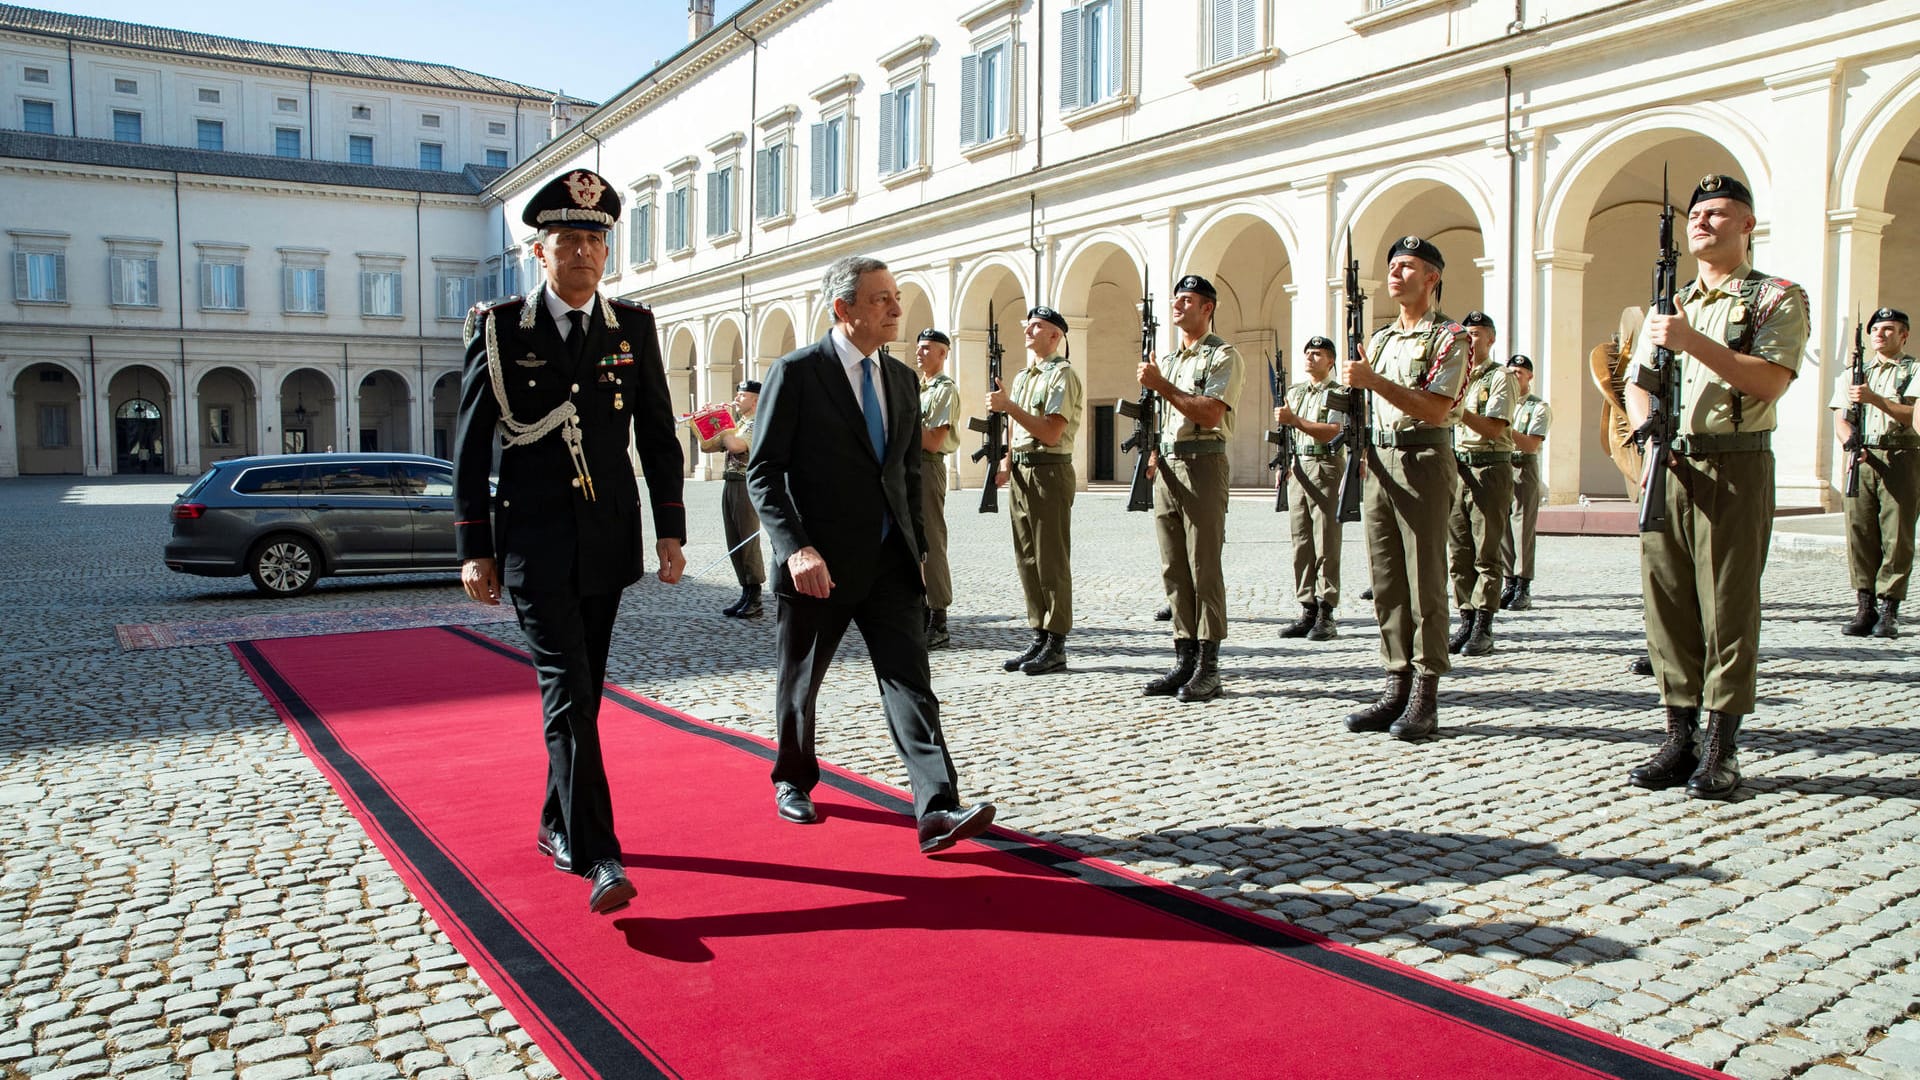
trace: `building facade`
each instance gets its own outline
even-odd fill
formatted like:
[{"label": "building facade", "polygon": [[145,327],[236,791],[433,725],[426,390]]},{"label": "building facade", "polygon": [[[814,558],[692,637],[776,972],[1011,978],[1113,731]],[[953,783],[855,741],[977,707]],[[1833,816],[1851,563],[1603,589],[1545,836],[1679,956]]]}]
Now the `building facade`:
[{"label": "building facade", "polygon": [[[1303,341],[1340,328],[1342,266],[1350,237],[1375,325],[1393,315],[1381,284],[1386,246],[1405,233],[1429,237],[1446,253],[1444,311],[1487,310],[1499,323],[1497,354],[1528,353],[1559,421],[1544,462],[1552,502],[1624,493],[1598,439],[1600,400],[1586,373],[1588,351],[1617,330],[1624,308],[1647,305],[1664,173],[1681,211],[1697,177],[1712,170],[1741,174],[1757,196],[1754,265],[1807,286],[1817,318],[1802,372],[1783,401],[1775,444],[1782,506],[1832,505],[1838,468],[1826,400],[1850,346],[1855,311],[1920,304],[1920,24],[1910,0],[1561,0],[1345,0],[1305,5],[1273,0],[753,0],[489,186],[503,224],[544,180],[571,166],[595,167],[623,190],[629,208],[606,285],[656,309],[671,384],[682,407],[725,397],[729,386],[827,327],[819,274],[834,256],[865,251],[888,260],[907,294],[900,355],[918,328],[937,325],[955,335],[953,369],[969,412],[981,412],[989,306],[1017,364],[1018,321],[1028,306],[1045,301],[1065,313],[1090,409],[1076,448],[1082,478],[1125,477],[1112,403],[1135,394],[1140,298],[1191,271],[1211,276],[1221,291],[1216,328],[1256,363],[1279,355],[1296,376]],[[1257,371],[1247,381],[1231,457],[1236,484],[1270,484],[1260,440],[1270,404]],[[976,484],[981,468],[958,454],[955,480]]]},{"label": "building facade", "polygon": [[13,400],[0,416],[0,474],[197,473],[213,461],[265,451],[382,449],[445,454],[457,406],[461,319],[480,297],[514,290],[526,267],[485,196],[486,185],[545,143],[571,106],[545,91],[441,65],[271,45],[0,4],[0,215],[11,271],[6,303],[0,305],[0,380]]}]

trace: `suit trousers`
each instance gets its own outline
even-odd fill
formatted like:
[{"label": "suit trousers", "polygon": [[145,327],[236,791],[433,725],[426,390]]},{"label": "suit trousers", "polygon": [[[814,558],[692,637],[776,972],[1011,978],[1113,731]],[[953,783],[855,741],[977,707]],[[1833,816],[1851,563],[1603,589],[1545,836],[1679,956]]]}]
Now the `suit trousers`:
[{"label": "suit trousers", "polygon": [[1345,452],[1325,456],[1296,456],[1289,480],[1288,504],[1297,601],[1303,605],[1323,602],[1332,607],[1339,606],[1342,528],[1337,516],[1338,491],[1344,472]]},{"label": "suit trousers", "polygon": [[1756,697],[1756,669],[1761,620],[1760,583],[1768,553],[1775,499],[1773,454],[1762,451],[1681,457],[1666,484],[1667,528],[1640,535],[1648,647],[1664,705],[1703,708],[1741,716],[1752,711]]},{"label": "suit trousers", "polygon": [[1172,612],[1172,632],[1175,639],[1219,641],[1226,639],[1225,592],[1222,559],[1229,490],[1227,454],[1198,454],[1187,458],[1161,456],[1153,485],[1155,525],[1165,593]]},{"label": "suit trousers", "polygon": [[923,535],[927,552],[923,565],[927,607],[944,612],[951,604],[953,597],[948,554],[948,532],[945,514],[947,486],[946,455],[923,453],[921,460],[921,502],[923,518]]},{"label": "suit trousers", "polygon": [[1461,486],[1449,523],[1450,570],[1456,607],[1489,610],[1497,609],[1502,586],[1500,549],[1513,509],[1513,473],[1510,461],[1478,466],[1456,464]]},{"label": "suit trousers", "polygon": [[570,590],[552,593],[512,592],[512,599],[533,660],[542,701],[545,740],[549,761],[546,793],[539,823],[567,836],[576,874],[585,874],[597,860],[621,857],[598,729],[598,719],[614,622],[621,593],[582,595]]},{"label": "suit trousers", "polygon": [[1026,600],[1029,627],[1064,636],[1072,629],[1071,513],[1077,479],[1071,460],[1033,464],[1013,464],[1009,481],[1010,513],[1017,570]]},{"label": "suit trousers", "polygon": [[1450,628],[1445,528],[1461,483],[1450,448],[1443,445],[1402,448],[1368,447],[1363,521],[1369,555],[1375,614],[1381,631],[1381,660],[1387,673],[1397,673],[1412,669],[1421,674],[1445,675],[1452,664],[1446,647]]},{"label": "suit trousers", "polygon": [[1915,548],[1916,515],[1920,515],[1920,449],[1868,449],[1860,466],[1858,495],[1844,501],[1851,587],[1903,602],[1906,597]]},{"label": "suit trousers", "polygon": [[1541,483],[1538,454],[1515,458],[1513,464],[1514,488],[1514,503],[1501,545],[1501,564],[1507,574],[1530,581],[1534,578],[1537,525],[1541,502]]},{"label": "suit trousers", "polygon": [[[725,540],[731,553],[731,562],[740,586],[762,585],[767,581],[760,540],[757,536],[761,526],[747,489],[744,477],[727,476],[723,484],[721,503]],[[742,545],[749,536],[755,539]]]},{"label": "suit trousers", "polygon": [[771,779],[809,791],[818,783],[820,772],[816,752],[816,706],[820,686],[849,624],[857,626],[865,643],[881,693],[883,710],[895,748],[906,767],[917,816],[958,807],[957,777],[939,724],[939,703],[932,689],[925,637],[925,607],[917,558],[909,553],[898,529],[880,551],[882,564],[865,596],[851,597],[835,595],[828,599],[781,595],[776,610],[777,640],[776,702],[777,748]]}]

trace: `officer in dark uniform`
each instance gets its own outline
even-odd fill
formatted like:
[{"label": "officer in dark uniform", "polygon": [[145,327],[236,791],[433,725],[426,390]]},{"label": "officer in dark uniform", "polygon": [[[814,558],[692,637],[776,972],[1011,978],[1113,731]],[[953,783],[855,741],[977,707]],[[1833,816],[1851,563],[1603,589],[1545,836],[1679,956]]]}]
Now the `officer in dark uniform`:
[{"label": "officer in dark uniform", "polygon": [[[481,603],[498,603],[502,585],[509,591],[534,661],[542,699],[549,769],[535,845],[559,869],[589,878],[589,910],[602,914],[625,907],[636,893],[623,871],[597,725],[613,627],[622,590],[644,576],[642,514],[628,446],[636,446],[650,495],[662,582],[678,582],[684,567],[685,514],[681,499],[683,463],[651,312],[643,306],[601,297],[597,291],[607,256],[605,236],[620,215],[619,197],[603,177],[575,168],[548,183],[526,204],[522,221],[540,231],[533,248],[545,280],[532,293],[477,310],[469,337],[455,452],[456,542],[466,592]],[[489,472],[498,452],[498,494],[489,494]]]}]

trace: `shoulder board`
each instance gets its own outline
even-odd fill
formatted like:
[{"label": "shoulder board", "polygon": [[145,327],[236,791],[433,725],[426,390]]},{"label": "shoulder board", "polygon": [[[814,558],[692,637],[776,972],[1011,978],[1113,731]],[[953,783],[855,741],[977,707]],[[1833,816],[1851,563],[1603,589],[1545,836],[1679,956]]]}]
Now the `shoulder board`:
[{"label": "shoulder board", "polygon": [[1453,322],[1444,327],[1444,332],[1456,336],[1466,334],[1466,329],[1463,324],[1457,322]]},{"label": "shoulder board", "polygon": [[638,301],[619,298],[610,298],[609,302],[616,307],[643,312],[650,312],[648,306]]},{"label": "shoulder board", "polygon": [[525,297],[521,295],[514,295],[490,302],[476,303],[472,309],[474,314],[478,316],[483,316],[493,311],[504,309],[524,302]]}]

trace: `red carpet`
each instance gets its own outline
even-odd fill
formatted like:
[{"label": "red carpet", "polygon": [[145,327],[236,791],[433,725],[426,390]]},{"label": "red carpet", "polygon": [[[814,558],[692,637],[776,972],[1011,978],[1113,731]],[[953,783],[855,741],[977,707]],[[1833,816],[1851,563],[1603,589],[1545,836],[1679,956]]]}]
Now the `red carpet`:
[{"label": "red carpet", "polygon": [[1002,829],[932,860],[919,854],[901,793],[848,773],[831,771],[815,794],[823,822],[802,828],[774,817],[766,744],[610,688],[600,724],[637,902],[611,918],[587,913],[585,881],[556,872],[532,850],[545,773],[534,678],[522,655],[469,630],[427,629],[243,643],[233,649],[362,823],[469,960],[567,1076],[608,1078],[1003,1077],[1666,1077],[1718,1075],[1565,1021],[1525,1009]]}]

